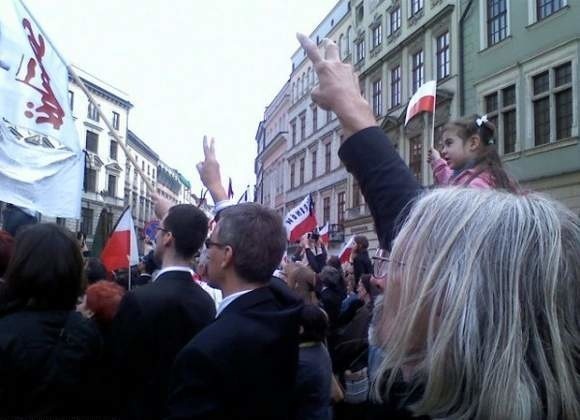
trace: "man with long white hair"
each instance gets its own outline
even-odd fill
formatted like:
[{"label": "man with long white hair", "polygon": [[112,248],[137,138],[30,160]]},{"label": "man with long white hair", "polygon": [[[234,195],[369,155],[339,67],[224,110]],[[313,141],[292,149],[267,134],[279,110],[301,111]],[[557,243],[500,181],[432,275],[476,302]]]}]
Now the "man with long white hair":
[{"label": "man with long white hair", "polygon": [[357,180],[374,219],[381,246],[391,250],[380,334],[386,353],[375,388],[377,395],[387,400],[391,397],[389,391],[396,380],[403,375],[415,399],[411,407],[415,413],[440,418],[465,419],[580,419],[580,388],[578,361],[580,350],[580,318],[578,311],[580,268],[580,223],[578,217],[554,201],[536,194],[516,195],[498,191],[481,191],[462,189],[441,189],[421,195],[421,189],[385,134],[378,128],[371,109],[360,93],[358,81],[350,65],[341,62],[335,43],[323,42],[325,54],[321,55],[315,42],[299,34],[299,39],[318,74],[319,86],[312,91],[312,99],[324,109],[334,111],[341,123],[346,139],[338,154]]}]

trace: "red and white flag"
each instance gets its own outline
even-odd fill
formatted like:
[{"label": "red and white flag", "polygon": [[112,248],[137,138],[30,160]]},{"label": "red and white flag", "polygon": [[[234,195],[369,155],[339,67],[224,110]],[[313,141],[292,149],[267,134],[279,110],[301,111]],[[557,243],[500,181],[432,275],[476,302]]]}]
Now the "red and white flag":
[{"label": "red and white flag", "polygon": [[321,228],[320,226],[318,231],[320,237],[320,241],[325,244],[328,244],[329,240],[329,222],[326,222]]},{"label": "red and white flag", "polygon": [[134,225],[129,206],[122,213],[101,254],[101,259],[108,271],[113,271],[122,268],[127,268],[139,263],[139,257],[138,253],[137,242]]},{"label": "red and white flag", "polygon": [[419,88],[412,97],[407,107],[405,125],[416,115],[422,112],[429,112],[433,113],[435,110],[437,82],[435,81],[429,81],[420,86]]},{"label": "red and white flag", "polygon": [[[84,157],[68,100],[69,77],[67,64],[20,0],[0,0],[0,186],[0,200],[38,211],[46,215],[53,216],[80,218],[84,162]],[[1,120],[7,120],[6,127]]]},{"label": "red and white flag", "polygon": [[308,194],[299,205],[289,211],[284,220],[284,224],[287,232],[289,241],[292,242],[298,241],[305,233],[312,232],[317,226],[317,222],[314,207],[314,203],[310,194]]},{"label": "red and white flag", "polygon": [[339,255],[339,258],[342,264],[343,263],[349,262],[350,257],[355,244],[354,240],[354,236],[352,236],[344,246],[341,251]]}]

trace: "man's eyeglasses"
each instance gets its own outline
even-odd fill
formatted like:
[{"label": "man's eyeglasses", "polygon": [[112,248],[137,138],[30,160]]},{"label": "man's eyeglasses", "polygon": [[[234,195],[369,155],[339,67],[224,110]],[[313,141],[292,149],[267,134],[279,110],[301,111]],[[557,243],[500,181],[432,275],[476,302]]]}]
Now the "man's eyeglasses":
[{"label": "man's eyeglasses", "polygon": [[205,247],[208,249],[212,247],[213,246],[223,249],[224,248],[228,245],[216,242],[211,241],[210,237],[205,240]]},{"label": "man's eyeglasses", "polygon": [[388,272],[389,266],[392,261],[388,258],[389,252],[383,249],[377,249],[375,256],[372,257],[373,263],[373,273],[374,277],[378,278],[382,278],[386,276]]}]

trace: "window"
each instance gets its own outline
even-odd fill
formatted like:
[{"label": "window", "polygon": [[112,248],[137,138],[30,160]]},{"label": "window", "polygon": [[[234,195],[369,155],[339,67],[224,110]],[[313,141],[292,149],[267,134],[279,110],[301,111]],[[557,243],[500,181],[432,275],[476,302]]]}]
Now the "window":
[{"label": "window", "polygon": [[423,9],[424,5],[424,0],[411,0],[411,17],[416,15],[417,14]]},{"label": "window", "polygon": [[98,134],[95,133],[87,130],[86,135],[86,150],[90,151],[96,154],[98,154]]},{"label": "window", "polygon": [[295,182],[295,165],[293,162],[290,166],[290,187],[291,189],[294,188]]},{"label": "window", "polygon": [[115,140],[111,140],[110,143],[110,152],[109,157],[114,160],[117,160],[117,150],[118,146],[116,141]]},{"label": "window", "polygon": [[345,44],[346,52],[346,56],[350,56],[351,52],[352,35],[352,27],[349,26],[347,30],[346,37],[346,46]]},{"label": "window", "polygon": [[300,116],[300,129],[301,137],[300,139],[301,141],[305,139],[306,137],[306,117],[305,113],[302,113]]},{"label": "window", "polygon": [[410,139],[410,147],[411,145],[409,164],[411,171],[416,177],[417,181],[422,182],[422,164],[423,160],[422,155],[422,140],[421,135]]},{"label": "window", "polygon": [[[516,97],[515,84],[502,89],[498,92],[492,93],[484,97],[484,103],[485,111],[490,122],[494,124],[496,128],[496,139],[503,139],[503,153],[510,153],[515,151],[517,135],[516,116]],[[498,148],[501,153],[502,145],[498,144]]]},{"label": "window", "polygon": [[74,109],[74,92],[69,90],[68,92],[69,106],[72,112]]},{"label": "window", "polygon": [[372,47],[373,49],[380,45],[382,42],[382,24],[379,24],[372,28]]},{"label": "window", "polygon": [[401,104],[401,66],[397,66],[391,70],[391,109]]},{"label": "window", "polygon": [[507,9],[506,0],[487,0],[487,41],[489,47],[503,41],[507,36]]},{"label": "window", "polygon": [[344,220],[345,202],[345,197],[346,193],[345,192],[341,192],[339,193],[338,193],[337,214],[337,223],[339,224],[343,224]]},{"label": "window", "polygon": [[339,36],[338,43],[339,57],[341,60],[345,58],[344,40],[344,35],[342,34]]},{"label": "window", "polygon": [[331,168],[331,144],[330,142],[326,144],[325,145],[325,171],[326,173],[330,172]]},{"label": "window", "polygon": [[99,122],[99,114],[97,108],[89,100],[88,109],[88,118],[94,121]]},{"label": "window", "polygon": [[543,72],[533,77],[532,81],[534,128],[535,145],[540,145],[570,137],[572,133],[573,107],[572,82],[572,70],[571,63],[569,62]]},{"label": "window", "polygon": [[92,209],[82,207],[81,212],[81,219],[80,228],[81,232],[85,234],[86,235],[92,235],[93,231],[93,214],[94,214]]},{"label": "window", "polygon": [[332,111],[328,110],[326,112],[326,122],[327,124],[331,121],[333,117],[332,116]]},{"label": "window", "polygon": [[401,12],[401,8],[398,6],[391,11],[389,16],[390,26],[389,35],[391,35],[395,32],[399,30],[401,26],[401,19],[402,21]]},{"label": "window", "polygon": [[317,107],[316,105],[312,107],[313,128],[313,132],[317,131],[318,127],[318,118],[317,111]]},{"label": "window", "polygon": [[304,183],[305,179],[305,158],[301,158],[299,162],[299,181],[300,185]]},{"label": "window", "polygon": [[120,115],[116,112],[113,111],[112,113],[113,115],[112,120],[112,124],[114,129],[118,130],[120,126]]},{"label": "window", "polygon": [[108,189],[107,191],[109,196],[114,197],[116,196],[117,186],[117,177],[113,175],[109,175],[108,178]]},{"label": "window", "polygon": [[295,143],[296,145],[296,120],[292,120],[290,123],[291,129],[291,136],[293,146]]},{"label": "window", "polygon": [[360,2],[362,3],[356,8],[356,23],[357,25],[361,23],[363,21],[364,15],[364,2]]},{"label": "window", "polygon": [[365,59],[365,43],[364,38],[356,43],[356,61],[357,63]]},{"label": "window", "polygon": [[317,172],[317,152],[316,150],[312,150],[312,179],[316,178]]},{"label": "window", "polygon": [[412,93],[415,93],[418,89],[424,82],[424,53],[422,49],[416,53],[412,55]]},{"label": "window", "polygon": [[323,223],[325,223],[329,221],[330,219],[330,197],[325,197],[323,200]]},{"label": "window", "polygon": [[373,82],[372,86],[373,94],[372,96],[373,110],[375,116],[380,116],[382,113],[382,80],[380,79]]},{"label": "window", "polygon": [[83,186],[84,191],[89,192],[96,192],[97,180],[97,172],[95,169],[87,168],[85,170],[85,175],[84,179]]},{"label": "window", "polygon": [[360,187],[356,179],[353,179],[353,208],[357,208],[360,207],[361,203],[361,194]]},{"label": "window", "polygon": [[437,50],[437,79],[440,80],[450,75],[450,37],[449,32],[446,32],[440,36],[436,38]]},{"label": "window", "polygon": [[566,6],[567,2],[566,0],[536,0],[537,19],[540,20],[544,19],[549,16],[556,12],[565,6]]}]

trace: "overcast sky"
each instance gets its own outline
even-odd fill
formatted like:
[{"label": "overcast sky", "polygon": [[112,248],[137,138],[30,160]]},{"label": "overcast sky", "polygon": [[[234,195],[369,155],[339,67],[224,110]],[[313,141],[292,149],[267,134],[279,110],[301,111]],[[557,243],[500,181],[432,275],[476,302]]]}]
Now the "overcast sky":
[{"label": "overcast sky", "polygon": [[156,151],[163,160],[183,173],[192,183],[194,192],[199,193],[201,185],[194,166],[203,156],[201,141],[204,134],[215,137],[218,156],[221,162],[224,184],[231,175],[237,198],[248,184],[254,185],[253,165],[256,149],[254,137],[264,109],[289,77],[291,69],[290,57],[299,46],[294,36],[297,31],[311,33],[336,3],[336,0],[170,0],[109,0],[87,1],[53,0],[24,0],[55,45],[70,62],[128,94],[134,106],[129,115],[129,127]]}]

